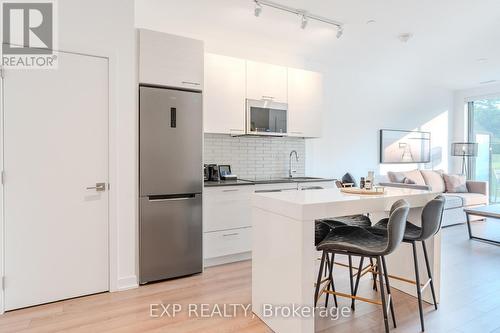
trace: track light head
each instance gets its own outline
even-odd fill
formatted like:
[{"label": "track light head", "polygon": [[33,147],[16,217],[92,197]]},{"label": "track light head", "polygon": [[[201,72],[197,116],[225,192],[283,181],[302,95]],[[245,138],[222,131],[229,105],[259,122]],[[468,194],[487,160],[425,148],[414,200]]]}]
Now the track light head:
[{"label": "track light head", "polygon": [[257,17],[259,17],[262,11],[262,5],[258,2],[260,1],[254,0],[255,4],[254,15]]},{"label": "track light head", "polygon": [[307,18],[306,14],[302,14],[301,17],[301,28],[304,29],[307,27],[308,21],[308,16]]},{"label": "track light head", "polygon": [[342,26],[338,26],[337,30],[337,34],[336,35],[337,39],[340,39],[343,35],[343,28]]},{"label": "track light head", "polygon": [[303,10],[297,10],[297,15],[299,16],[300,20],[300,27],[303,29],[305,29],[307,26],[309,22],[309,17],[308,19],[307,11]]}]

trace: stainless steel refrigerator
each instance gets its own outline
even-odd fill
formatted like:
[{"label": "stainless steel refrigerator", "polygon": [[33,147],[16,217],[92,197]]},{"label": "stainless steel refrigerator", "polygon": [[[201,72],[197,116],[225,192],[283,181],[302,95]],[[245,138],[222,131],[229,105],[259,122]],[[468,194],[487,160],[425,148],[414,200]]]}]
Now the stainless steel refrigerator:
[{"label": "stainless steel refrigerator", "polygon": [[140,109],[139,113],[140,133],[139,155],[140,207],[140,263],[140,284],[187,275],[202,272],[202,189],[203,185],[202,154],[202,92],[187,91],[145,86],[140,86]]}]

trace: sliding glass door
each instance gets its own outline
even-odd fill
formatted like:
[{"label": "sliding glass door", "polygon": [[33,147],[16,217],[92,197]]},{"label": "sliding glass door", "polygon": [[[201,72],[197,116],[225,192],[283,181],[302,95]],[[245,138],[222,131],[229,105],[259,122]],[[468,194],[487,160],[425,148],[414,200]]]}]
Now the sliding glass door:
[{"label": "sliding glass door", "polygon": [[488,181],[490,184],[490,202],[500,202],[500,97],[497,98],[488,98],[475,100],[468,103],[469,117],[469,142],[478,142],[478,156],[471,161],[470,176],[476,180]]}]

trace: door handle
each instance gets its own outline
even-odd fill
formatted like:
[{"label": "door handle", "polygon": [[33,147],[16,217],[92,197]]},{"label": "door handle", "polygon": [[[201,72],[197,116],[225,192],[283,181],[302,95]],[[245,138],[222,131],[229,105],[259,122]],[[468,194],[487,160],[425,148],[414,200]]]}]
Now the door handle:
[{"label": "door handle", "polygon": [[92,190],[93,189],[97,191],[98,192],[102,192],[106,190],[106,184],[104,183],[96,183],[96,185],[91,187],[87,187],[86,189],[88,190]]}]

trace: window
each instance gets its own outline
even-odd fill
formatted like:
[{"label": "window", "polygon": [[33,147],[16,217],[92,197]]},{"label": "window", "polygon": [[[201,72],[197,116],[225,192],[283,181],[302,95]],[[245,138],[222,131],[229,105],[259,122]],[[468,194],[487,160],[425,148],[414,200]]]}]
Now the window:
[{"label": "window", "polygon": [[469,142],[478,142],[478,156],[470,161],[469,177],[476,180],[488,181],[490,185],[490,202],[496,202],[500,201],[500,97],[496,98],[487,98],[474,100],[468,103],[468,108],[469,126],[468,130]]}]

